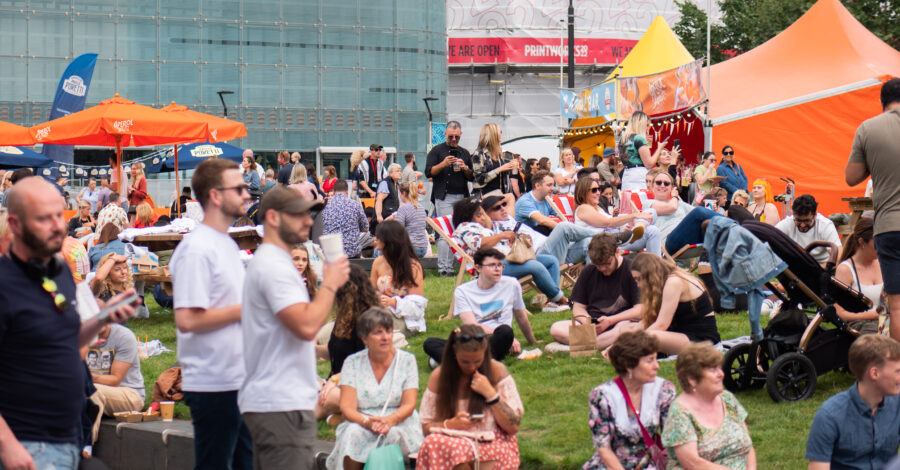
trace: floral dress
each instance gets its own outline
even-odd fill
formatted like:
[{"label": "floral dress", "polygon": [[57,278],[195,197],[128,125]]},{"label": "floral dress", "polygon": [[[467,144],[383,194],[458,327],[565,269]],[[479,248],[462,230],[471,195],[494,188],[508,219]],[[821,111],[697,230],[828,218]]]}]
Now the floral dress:
[{"label": "floral dress", "polygon": [[[604,447],[610,448],[625,469],[655,469],[636,419],[631,413],[621,391],[614,381],[611,380],[598,386],[591,392],[589,400],[589,426],[592,432],[595,450]],[[641,422],[652,436],[660,435],[667,415],[676,395],[675,385],[658,376],[654,381],[644,385],[641,400]],[[583,470],[599,470],[607,468],[596,451],[591,459],[583,465]]]},{"label": "floral dress", "polygon": [[[362,414],[381,417],[383,408],[390,395],[390,402],[384,414],[388,415],[396,411],[400,406],[403,391],[410,389],[418,389],[418,369],[414,355],[402,350],[396,350],[396,357],[379,383],[376,379],[368,355],[369,350],[365,349],[347,357],[341,370],[340,385],[353,387],[357,391],[358,409]],[[336,427],[336,439],[334,448],[327,460],[326,465],[328,469],[342,469],[345,456],[357,462],[366,462],[370,451],[374,449],[378,440],[378,435],[356,423],[345,421]],[[418,413],[414,410],[412,415],[392,428],[378,445],[383,446],[398,443],[404,455],[417,452],[423,440],[422,429]]]},{"label": "floral dress", "polygon": [[[493,431],[495,436],[493,441],[476,443],[470,439],[437,433],[430,433],[423,442],[418,455],[416,465],[416,470],[449,470],[460,464],[475,461],[475,448],[480,462],[495,462],[493,470],[513,470],[519,468],[519,450],[516,436],[508,434],[497,425],[489,408],[486,408],[484,417],[473,431]],[[523,414],[524,409],[513,378],[509,375],[497,382],[496,388],[503,402],[513,410]],[[420,406],[422,423],[436,422],[436,393],[426,389]],[[459,400],[457,409],[465,410],[468,406],[468,400]]]},{"label": "floral dress", "polygon": [[665,424],[662,439],[663,444],[668,451],[669,459],[668,469],[683,469],[676,459],[674,447],[693,441],[697,443],[699,457],[730,469],[741,470],[747,469],[747,457],[752,449],[752,441],[744,425],[747,414],[734,395],[724,390],[721,395],[725,413],[722,423],[717,429],[708,428],[699,423],[693,415],[676,401],[671,407]]}]

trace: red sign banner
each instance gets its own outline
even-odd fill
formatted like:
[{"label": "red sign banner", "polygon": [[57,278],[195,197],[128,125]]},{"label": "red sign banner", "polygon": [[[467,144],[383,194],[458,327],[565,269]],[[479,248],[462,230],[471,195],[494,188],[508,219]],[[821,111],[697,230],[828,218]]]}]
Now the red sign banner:
[{"label": "red sign banner", "polygon": [[[535,38],[531,37],[499,38],[486,38],[450,37],[448,41],[448,65],[489,64],[499,63],[543,65],[559,64],[561,50],[564,64],[568,62],[568,47],[565,43],[560,47],[560,37]],[[589,65],[594,64],[611,65],[620,63],[636,44],[637,40],[575,38],[575,60],[577,65]]]}]

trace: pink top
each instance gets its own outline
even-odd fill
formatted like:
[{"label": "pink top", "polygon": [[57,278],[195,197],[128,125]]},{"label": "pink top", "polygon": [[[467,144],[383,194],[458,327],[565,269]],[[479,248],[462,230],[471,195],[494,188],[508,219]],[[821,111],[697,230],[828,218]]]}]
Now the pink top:
[{"label": "pink top", "polygon": [[[518,393],[515,382],[511,375],[508,375],[497,383],[496,388],[503,402],[512,409],[520,413],[524,413],[524,408]],[[437,411],[436,403],[437,397],[436,393],[427,388],[422,398],[419,414],[421,422],[426,423],[435,422]],[[489,407],[485,409],[485,417],[470,431],[494,431],[497,426]],[[459,399],[457,406],[457,410],[466,410],[468,407],[468,399]]]}]

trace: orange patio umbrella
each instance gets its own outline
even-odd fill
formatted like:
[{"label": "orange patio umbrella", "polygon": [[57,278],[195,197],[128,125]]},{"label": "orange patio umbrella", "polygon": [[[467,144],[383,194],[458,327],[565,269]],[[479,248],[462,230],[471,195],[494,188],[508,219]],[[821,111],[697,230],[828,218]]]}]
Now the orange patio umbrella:
[{"label": "orange patio umbrella", "polygon": [[[246,126],[242,123],[212,115],[190,110],[187,106],[179,105],[172,101],[171,104],[161,108],[161,111],[168,112],[178,116],[184,117],[207,123],[208,133],[206,138],[199,141],[219,142],[241,138],[247,135]],[[178,170],[178,146],[174,144],[173,149],[175,166],[176,188],[176,192],[180,191],[180,180]],[[180,204],[176,204],[176,209],[179,217],[180,215]]]},{"label": "orange patio umbrella", "polygon": [[35,143],[34,139],[29,132],[28,128],[0,121],[0,145],[9,146],[29,146]]},{"label": "orange patio umbrella", "polygon": [[123,147],[157,145],[204,140],[208,137],[207,123],[202,121],[138,104],[121,97],[117,93],[113,98],[102,101],[95,106],[30,128],[29,131],[35,142],[51,144],[76,145],[94,145],[115,147],[116,151],[115,173],[120,185],[120,192],[124,193],[124,180],[121,174],[121,155]]}]

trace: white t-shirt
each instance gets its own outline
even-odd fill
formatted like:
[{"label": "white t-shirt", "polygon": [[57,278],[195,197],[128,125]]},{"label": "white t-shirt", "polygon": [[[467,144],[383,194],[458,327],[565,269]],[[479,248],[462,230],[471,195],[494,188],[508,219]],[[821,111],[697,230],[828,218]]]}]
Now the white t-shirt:
[{"label": "white t-shirt", "polygon": [[[176,248],[169,262],[174,291],[174,307],[212,309],[241,304],[245,270],[239,256],[239,247],[231,237],[204,224],[199,224],[192,232],[186,235]],[[219,329],[204,333],[192,333],[177,331],[178,359],[182,367],[182,387],[184,391],[207,392],[235,391],[239,389],[244,380],[244,368],[241,323],[234,323]]]},{"label": "white t-shirt", "polygon": [[[817,212],[815,225],[811,229],[804,233],[799,231],[794,221],[794,217],[790,216],[778,222],[775,227],[787,235],[805,249],[807,245],[815,241],[826,241],[835,244],[839,249],[842,245],[840,238],[832,221],[821,214]],[[823,248],[815,248],[811,253],[818,263],[824,263],[829,259],[828,251]]]},{"label": "white t-shirt", "polygon": [[516,278],[507,276],[502,276],[499,282],[489,289],[485,290],[480,288],[477,284],[477,279],[469,281],[458,286],[454,292],[455,306],[454,315],[459,317],[462,312],[473,312],[476,321],[480,324],[494,329],[502,325],[512,326],[513,311],[526,308],[523,300],[521,286]]},{"label": "white t-shirt", "polygon": [[[532,247],[535,252],[539,252],[544,243],[548,237],[529,226],[523,223],[520,227],[518,233],[528,234],[531,238],[533,243]],[[500,221],[493,221],[494,232],[499,233],[503,231],[513,231],[517,222],[514,218],[510,218]]]},{"label": "white t-shirt", "polygon": [[[573,194],[575,186],[575,183],[568,185],[557,185],[557,194]],[[557,167],[557,168],[553,170],[554,175],[557,175],[568,176],[570,172],[561,167]],[[574,179],[578,169],[579,171],[582,167],[582,166],[576,164],[574,168],[576,172],[572,176]]]},{"label": "white t-shirt", "polygon": [[307,290],[299,273],[293,265],[290,254],[276,245],[264,242],[256,251],[247,268],[242,315],[242,324],[244,340],[244,359],[247,375],[238,395],[238,404],[241,412],[278,412],[315,409],[318,393],[314,342],[300,339],[283,324],[277,316],[278,312],[292,305],[310,302]]}]

